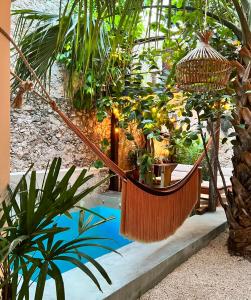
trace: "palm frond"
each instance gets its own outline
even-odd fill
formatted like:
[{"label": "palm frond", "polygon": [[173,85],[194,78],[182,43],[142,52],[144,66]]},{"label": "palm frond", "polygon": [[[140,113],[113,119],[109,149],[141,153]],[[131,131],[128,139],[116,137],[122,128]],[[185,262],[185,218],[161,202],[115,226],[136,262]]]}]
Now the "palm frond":
[{"label": "palm frond", "polygon": [[[71,187],[68,183],[74,172],[75,167],[71,167],[63,178],[59,181],[59,173],[61,166],[61,158],[56,158],[50,164],[44,178],[42,188],[37,188],[36,171],[31,172],[29,182],[24,175],[13,192],[10,189],[9,198],[3,201],[0,206],[1,213],[0,218],[1,229],[0,230],[0,260],[1,266],[4,270],[5,277],[1,280],[1,284],[0,288],[4,288],[11,284],[12,290],[12,294],[15,299],[29,299],[29,293],[30,281],[37,280],[35,299],[43,299],[44,288],[46,279],[49,277],[55,279],[57,300],[65,298],[62,276],[59,269],[54,261],[62,260],[67,261],[79,268],[90,277],[99,289],[101,289],[97,279],[87,267],[80,261],[76,258],[72,257],[72,253],[78,251],[97,268],[108,283],[112,283],[102,267],[80,249],[83,245],[88,246],[94,241],[93,245],[99,247],[106,247],[98,244],[98,241],[106,240],[106,238],[92,236],[78,237],[68,242],[56,239],[57,235],[68,230],[68,227],[62,227],[58,225],[57,217],[66,213],[77,204],[77,202],[90,193],[107,179],[87,188],[83,185],[93,178],[93,175],[87,175],[87,170],[84,168]],[[79,226],[86,232],[93,226],[97,226],[111,219],[101,217],[101,221],[86,224],[84,218]],[[18,280],[21,274],[22,280]],[[95,217],[100,217],[97,213]]]}]

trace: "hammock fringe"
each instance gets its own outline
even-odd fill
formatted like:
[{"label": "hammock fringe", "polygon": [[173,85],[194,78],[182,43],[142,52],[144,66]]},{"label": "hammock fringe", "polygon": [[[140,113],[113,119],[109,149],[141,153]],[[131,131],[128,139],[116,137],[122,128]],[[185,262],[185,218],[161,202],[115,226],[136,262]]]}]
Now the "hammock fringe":
[{"label": "hammock fringe", "polygon": [[183,223],[190,214],[198,200],[198,190],[200,186],[199,173],[198,167],[184,186],[177,191],[165,196],[152,195],[146,192],[137,186],[130,180],[123,182],[121,226],[121,233],[128,238],[146,243],[164,240],[175,232]]}]

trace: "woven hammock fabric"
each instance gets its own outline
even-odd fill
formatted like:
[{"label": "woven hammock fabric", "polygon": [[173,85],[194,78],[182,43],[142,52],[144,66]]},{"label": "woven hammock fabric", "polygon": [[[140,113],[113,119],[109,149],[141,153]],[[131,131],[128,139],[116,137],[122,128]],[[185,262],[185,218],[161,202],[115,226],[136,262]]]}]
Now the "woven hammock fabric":
[{"label": "woven hammock fabric", "polygon": [[168,193],[155,192],[156,194],[148,190],[143,190],[141,186],[136,184],[129,179],[123,182],[122,195],[121,230],[121,233],[125,236],[130,239],[148,243],[163,240],[173,234],[182,224],[191,212],[198,200],[199,194],[200,183],[199,169],[197,167],[182,187],[178,187],[175,191]]},{"label": "woven hammock fabric", "polygon": [[211,36],[211,32],[206,32],[199,35],[200,39],[196,48],[187,54],[184,58],[180,60],[176,67],[176,78],[178,87],[186,91],[195,92],[207,92],[213,90],[220,90],[225,88],[229,80],[232,69],[230,62],[219,53],[215,49],[210,46],[208,42]]}]

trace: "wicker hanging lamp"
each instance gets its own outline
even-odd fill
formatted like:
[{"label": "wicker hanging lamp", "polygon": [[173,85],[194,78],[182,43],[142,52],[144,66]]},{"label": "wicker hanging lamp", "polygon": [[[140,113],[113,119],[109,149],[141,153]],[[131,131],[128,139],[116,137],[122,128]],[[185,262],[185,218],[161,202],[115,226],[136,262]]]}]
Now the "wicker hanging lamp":
[{"label": "wicker hanging lamp", "polygon": [[206,92],[214,90],[220,90],[225,88],[229,80],[231,72],[231,66],[230,62],[209,45],[209,40],[212,34],[210,31],[205,31],[205,32],[198,34],[199,40],[197,47],[186,55],[176,66],[176,78],[178,87],[186,91],[195,92]]}]

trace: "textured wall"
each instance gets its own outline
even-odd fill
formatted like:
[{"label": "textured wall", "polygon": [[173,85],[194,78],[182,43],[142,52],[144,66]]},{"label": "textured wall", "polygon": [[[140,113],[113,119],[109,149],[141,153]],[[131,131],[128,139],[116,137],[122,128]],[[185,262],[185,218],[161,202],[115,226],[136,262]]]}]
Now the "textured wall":
[{"label": "textured wall", "polygon": [[[26,100],[22,110],[11,110],[11,171],[21,171],[29,167],[31,163],[35,164],[36,169],[44,169],[48,161],[57,155],[63,158],[63,167],[67,167],[74,164],[80,167],[85,166],[89,166],[96,158],[94,154],[63,124],[47,105],[42,103],[40,99],[36,97],[29,97]],[[50,92],[60,106],[77,125],[97,144],[105,137],[109,138],[110,134],[110,123],[108,119],[100,125],[97,121],[94,113],[77,112],[70,110],[70,106],[64,97],[63,84],[63,74],[58,65],[53,68]],[[43,11],[57,12],[59,5],[59,0],[17,0],[12,3],[12,9],[33,9]],[[16,18],[12,16],[12,31],[15,29]]]},{"label": "textured wall", "polygon": [[[12,171],[21,171],[28,167],[31,163],[35,164],[36,169],[44,169],[48,161],[57,156],[62,157],[64,168],[74,164],[80,167],[85,166],[89,166],[96,158],[94,154],[80,141],[78,137],[65,126],[50,108],[39,100],[35,98],[27,100],[22,110],[12,110],[11,117],[11,134],[12,138],[11,149],[11,167]],[[110,123],[108,119],[101,124],[97,122],[94,114],[90,114],[68,111],[68,114],[75,123],[80,126],[84,133],[94,142],[98,145],[104,137],[109,137]],[[63,110],[67,112],[66,105],[63,105]],[[59,105],[63,103],[58,100]]]}]

